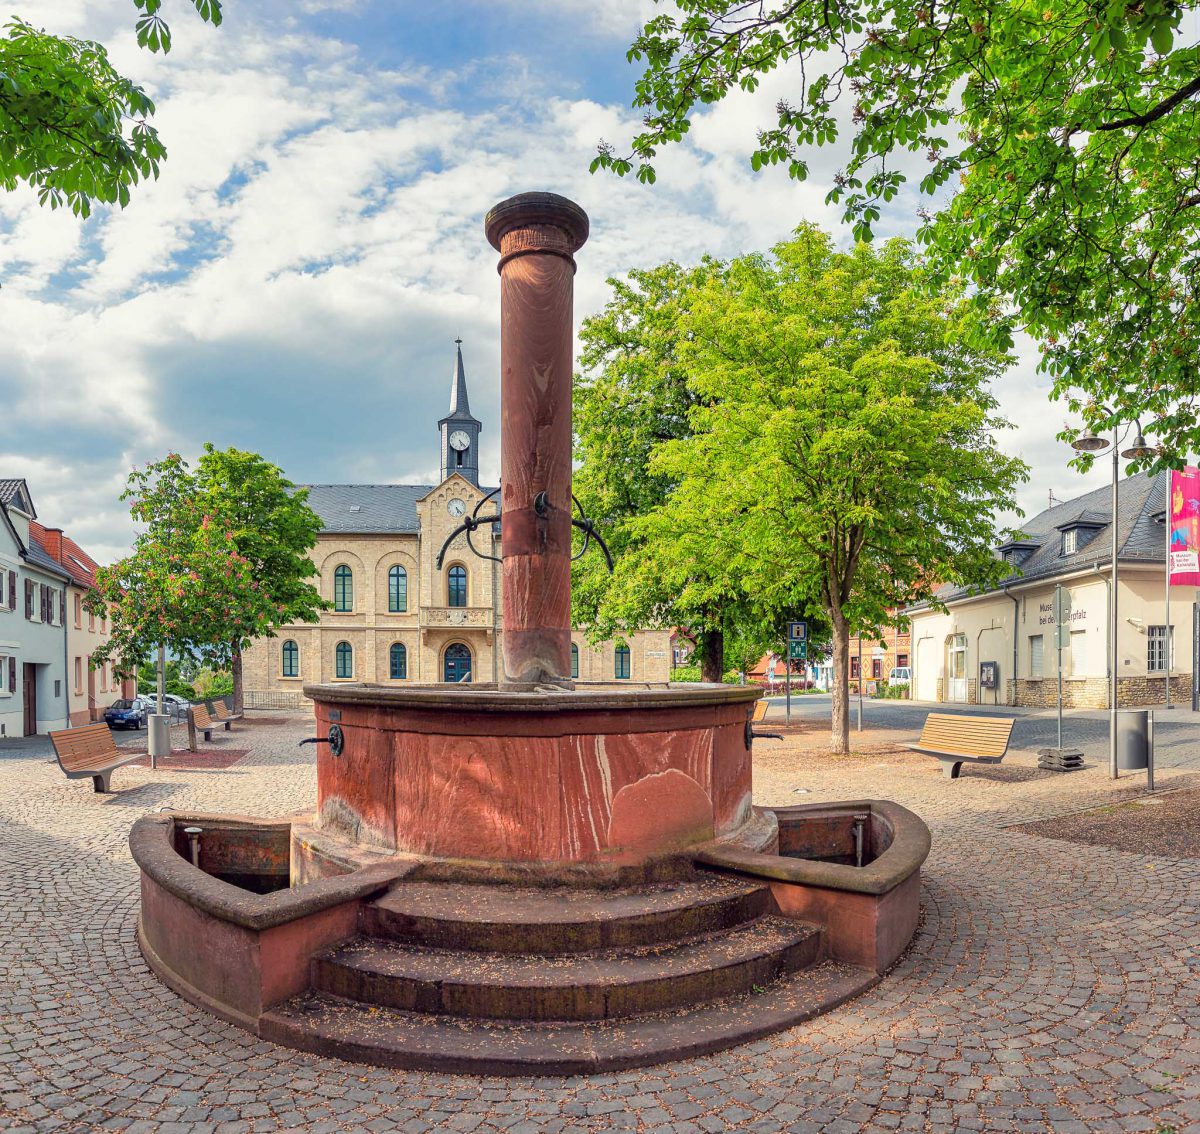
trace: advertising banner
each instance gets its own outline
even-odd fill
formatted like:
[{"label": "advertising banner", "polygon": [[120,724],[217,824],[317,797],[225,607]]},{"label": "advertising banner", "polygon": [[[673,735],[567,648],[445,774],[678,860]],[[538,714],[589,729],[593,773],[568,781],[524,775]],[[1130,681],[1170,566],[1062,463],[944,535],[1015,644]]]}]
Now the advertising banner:
[{"label": "advertising banner", "polygon": [[1174,470],[1170,473],[1169,492],[1169,552],[1168,575],[1170,585],[1200,586],[1200,468],[1188,466],[1181,470]]}]

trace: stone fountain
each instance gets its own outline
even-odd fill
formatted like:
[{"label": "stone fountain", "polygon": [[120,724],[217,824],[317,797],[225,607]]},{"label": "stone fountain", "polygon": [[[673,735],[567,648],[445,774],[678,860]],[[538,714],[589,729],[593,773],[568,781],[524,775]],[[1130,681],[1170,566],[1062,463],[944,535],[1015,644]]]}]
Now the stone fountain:
[{"label": "stone fountain", "polygon": [[[571,484],[572,295],[576,253],[588,238],[588,216],[562,196],[531,192],[501,202],[486,217],[486,236],[498,252],[501,291],[503,678],[497,685],[309,685],[319,730],[316,813],[284,820],[190,814],[151,816],[135,824],[130,845],[142,871],[141,950],[156,973],[180,995],[268,1039],[301,1049],[389,1066],[510,1074],[583,1072],[640,1065],[713,1051],[792,1025],[870,987],[896,959],[915,931],[928,831],[918,818],[892,802],[869,800],[781,809],[753,808],[750,711],[759,689],[718,685],[582,686],[570,681],[570,566],[574,517]],[[486,515],[464,523],[465,536],[496,519]]]}]

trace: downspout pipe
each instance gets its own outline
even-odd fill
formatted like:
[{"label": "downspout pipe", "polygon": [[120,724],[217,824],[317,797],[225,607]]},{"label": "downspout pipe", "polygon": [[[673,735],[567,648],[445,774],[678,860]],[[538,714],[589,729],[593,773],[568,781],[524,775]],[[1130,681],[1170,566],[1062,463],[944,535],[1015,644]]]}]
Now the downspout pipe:
[{"label": "downspout pipe", "polygon": [[1012,697],[1010,703],[1014,708],[1017,704],[1017,688],[1019,653],[1019,622],[1020,600],[1017,596],[1013,595],[1008,587],[1003,587],[1004,593],[1014,604],[1014,618],[1012,655],[1013,659],[1012,688]]}]

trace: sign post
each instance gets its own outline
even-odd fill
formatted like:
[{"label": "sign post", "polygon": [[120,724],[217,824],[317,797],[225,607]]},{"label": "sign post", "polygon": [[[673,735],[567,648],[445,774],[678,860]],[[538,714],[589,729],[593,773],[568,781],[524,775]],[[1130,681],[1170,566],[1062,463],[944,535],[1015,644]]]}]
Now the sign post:
[{"label": "sign post", "polygon": [[788,622],[787,631],[787,655],[785,660],[786,690],[786,701],[785,720],[790,726],[791,720],[791,671],[793,658],[805,658],[807,654],[807,623],[803,621]]}]

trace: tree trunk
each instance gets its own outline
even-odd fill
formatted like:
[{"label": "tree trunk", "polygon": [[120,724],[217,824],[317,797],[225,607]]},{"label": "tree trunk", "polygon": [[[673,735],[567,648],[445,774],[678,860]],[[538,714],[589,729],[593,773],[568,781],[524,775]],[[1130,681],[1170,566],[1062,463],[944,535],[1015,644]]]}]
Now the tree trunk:
[{"label": "tree trunk", "polygon": [[724,675],[724,636],[722,630],[715,630],[704,633],[701,667],[701,680],[705,682],[720,683]]},{"label": "tree trunk", "polygon": [[188,750],[194,753],[198,751],[197,736],[197,731],[191,708],[189,707],[186,718],[187,723],[188,743]]},{"label": "tree trunk", "polygon": [[833,663],[833,678],[831,724],[831,751],[836,754],[845,754],[849,752],[849,699],[848,688],[849,666],[849,626],[840,609],[829,610],[832,629]]},{"label": "tree trunk", "polygon": [[231,671],[233,683],[233,704],[232,711],[236,713],[242,713],[244,701],[243,694],[243,678],[242,655],[239,642],[234,642],[231,660]]}]

